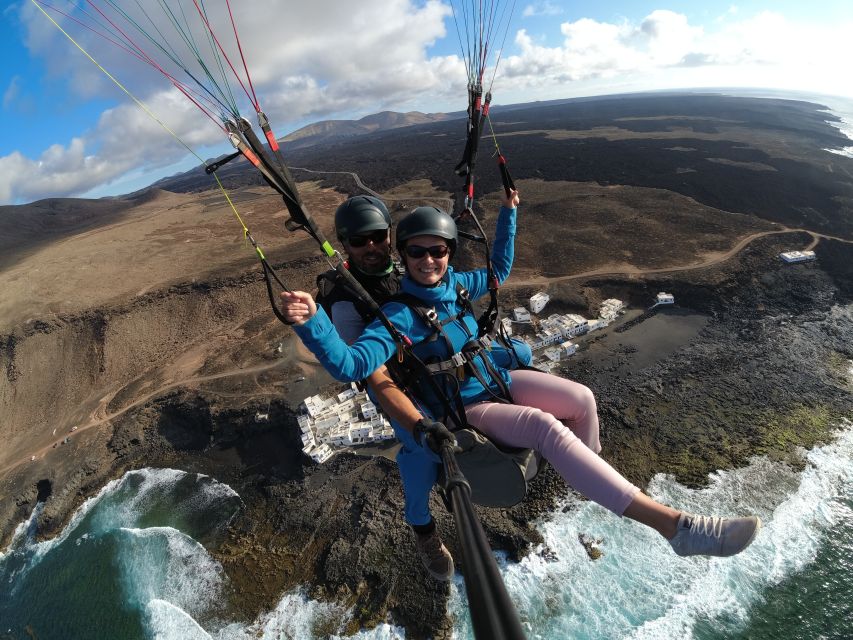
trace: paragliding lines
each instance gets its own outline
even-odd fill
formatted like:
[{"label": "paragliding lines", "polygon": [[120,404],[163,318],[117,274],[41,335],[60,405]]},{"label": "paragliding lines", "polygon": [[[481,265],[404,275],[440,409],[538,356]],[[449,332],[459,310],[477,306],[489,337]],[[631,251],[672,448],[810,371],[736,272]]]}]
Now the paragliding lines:
[{"label": "paragliding lines", "polygon": [[[204,165],[208,164],[196,152],[158,117],[153,111],[107,70],[78,42],[50,16],[37,0],[30,0],[36,7],[59,31],[140,108],[174,138],[192,155]],[[262,264],[268,291],[274,309],[280,320],[285,321],[278,312],[274,302],[270,278],[274,279],[284,291],[290,291],[281,280],[269,264],[261,248],[256,241],[238,211],[231,198],[218,176],[210,171],[217,185],[227,202],[232,212],[241,226],[244,238],[250,242]]]}]

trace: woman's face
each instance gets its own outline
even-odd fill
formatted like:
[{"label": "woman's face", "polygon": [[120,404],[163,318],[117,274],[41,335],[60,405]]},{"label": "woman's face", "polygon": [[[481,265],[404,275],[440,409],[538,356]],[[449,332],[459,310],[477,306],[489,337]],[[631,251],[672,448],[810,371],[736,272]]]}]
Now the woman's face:
[{"label": "woman's face", "polygon": [[415,236],[407,242],[404,250],[407,269],[409,276],[419,284],[426,286],[432,286],[440,282],[447,270],[450,256],[447,241],[441,237],[429,235]]}]

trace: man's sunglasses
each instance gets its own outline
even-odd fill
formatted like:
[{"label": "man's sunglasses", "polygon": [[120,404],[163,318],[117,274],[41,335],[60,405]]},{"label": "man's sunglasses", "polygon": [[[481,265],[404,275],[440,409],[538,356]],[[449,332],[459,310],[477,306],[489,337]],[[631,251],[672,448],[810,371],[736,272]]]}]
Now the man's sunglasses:
[{"label": "man's sunglasses", "polygon": [[405,253],[410,257],[416,259],[422,258],[428,253],[434,259],[438,259],[443,258],[449,254],[449,247],[446,245],[436,245],[428,247],[425,247],[417,245],[407,245],[405,248]]},{"label": "man's sunglasses", "polygon": [[347,242],[352,247],[360,248],[366,246],[370,240],[375,245],[382,244],[387,241],[388,235],[388,231],[384,229],[372,232],[366,235],[357,235],[349,237]]}]

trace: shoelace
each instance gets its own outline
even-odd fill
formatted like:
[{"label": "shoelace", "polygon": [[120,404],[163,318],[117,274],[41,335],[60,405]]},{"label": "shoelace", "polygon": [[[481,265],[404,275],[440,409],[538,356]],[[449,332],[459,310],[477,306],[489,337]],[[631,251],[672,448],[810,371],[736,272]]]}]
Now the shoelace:
[{"label": "shoelace", "polygon": [[689,531],[713,538],[719,538],[722,533],[722,518],[711,516],[697,515],[689,516]]}]

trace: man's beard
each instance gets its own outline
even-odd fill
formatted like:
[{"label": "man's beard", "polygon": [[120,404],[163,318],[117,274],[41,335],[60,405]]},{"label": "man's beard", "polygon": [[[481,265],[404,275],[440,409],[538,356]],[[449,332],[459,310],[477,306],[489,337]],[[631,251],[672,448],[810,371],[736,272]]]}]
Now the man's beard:
[{"label": "man's beard", "polygon": [[[378,275],[386,272],[391,261],[389,253],[379,252],[370,252],[363,255],[359,261],[351,261],[354,266],[364,273],[371,275]],[[375,258],[368,263],[365,258]]]}]

